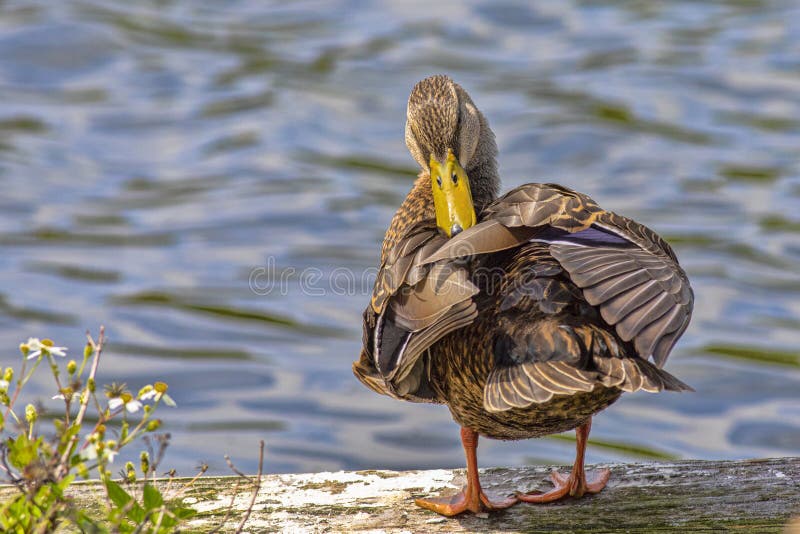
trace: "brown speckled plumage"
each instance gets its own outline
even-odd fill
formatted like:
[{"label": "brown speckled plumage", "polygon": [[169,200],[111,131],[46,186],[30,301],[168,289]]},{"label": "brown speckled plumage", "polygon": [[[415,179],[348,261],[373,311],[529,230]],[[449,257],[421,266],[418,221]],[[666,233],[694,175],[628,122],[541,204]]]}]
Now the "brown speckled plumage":
[{"label": "brown speckled plumage", "polygon": [[406,197],[393,218],[385,235],[381,252],[381,264],[385,262],[389,250],[393,249],[412,227],[421,221],[434,220],[435,216],[432,198],[430,178],[428,173],[423,172],[417,178],[410,193]]},{"label": "brown speckled plumage", "polygon": [[[582,451],[592,415],[612,404],[625,391],[685,390],[690,388],[661,369],[672,347],[688,325],[694,299],[688,281],[669,245],[647,227],[601,208],[590,197],[555,184],[526,184],[497,199],[498,181],[494,137],[485,119],[463,89],[445,76],[435,76],[417,84],[409,100],[405,142],[423,170],[394,217],[383,241],[381,264],[371,301],[364,314],[364,347],[352,370],[373,391],[408,401],[446,403],[462,432],[469,465],[477,441],[471,432],[499,439],[524,439],[579,428],[579,466],[574,472],[586,491]],[[427,161],[431,154],[440,159],[448,149],[453,150],[468,175],[479,223],[448,240],[437,228]],[[463,508],[429,503],[421,504],[444,514],[459,513]],[[473,492],[467,500],[472,511],[481,506]],[[467,488],[478,485],[476,470]]]},{"label": "brown speckled plumage", "polygon": [[[561,329],[561,325],[568,324],[598,335],[607,334],[604,327],[597,327],[598,318],[592,307],[576,296],[576,291],[541,245],[531,245],[512,254],[502,253],[489,258],[473,271],[491,272],[492,268],[502,266],[507,274],[500,279],[477,276],[474,281],[481,284],[482,291],[476,299],[479,315],[471,325],[450,334],[433,347],[429,355],[432,363],[431,379],[438,398],[447,404],[455,421],[488,437],[507,440],[532,438],[573,429],[615,401],[622,392],[619,388],[607,388],[600,385],[591,391],[555,396],[549,401],[497,412],[487,411],[484,405],[484,392],[487,380],[497,363],[496,348],[499,335],[507,333],[515,339],[524,339],[529,336],[536,340],[539,351],[557,358],[565,356],[558,351],[573,342],[576,350],[568,355],[580,353],[580,348],[573,340],[572,334]],[[545,280],[544,299],[536,299],[539,288],[525,279],[529,276],[536,281],[536,274],[530,266],[536,266],[550,275],[538,280]],[[615,355],[621,354],[625,344],[615,339],[618,343]],[[557,314],[546,313],[539,306],[545,306],[548,312],[559,310]],[[545,264],[550,270],[541,269]]]}]

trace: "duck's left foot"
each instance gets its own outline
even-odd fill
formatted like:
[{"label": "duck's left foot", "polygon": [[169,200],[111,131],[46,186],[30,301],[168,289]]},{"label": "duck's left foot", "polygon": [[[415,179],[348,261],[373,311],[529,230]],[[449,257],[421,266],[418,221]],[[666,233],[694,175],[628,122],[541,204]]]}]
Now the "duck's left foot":
[{"label": "duck's left foot", "polygon": [[587,481],[585,474],[582,469],[577,475],[574,469],[569,476],[565,476],[554,470],[551,474],[551,479],[556,488],[543,494],[524,494],[518,493],[517,497],[521,502],[536,503],[549,503],[569,496],[576,497],[581,497],[587,493],[591,494],[600,492],[606,485],[610,476],[610,471],[607,469],[602,469],[598,473],[591,481]]}]

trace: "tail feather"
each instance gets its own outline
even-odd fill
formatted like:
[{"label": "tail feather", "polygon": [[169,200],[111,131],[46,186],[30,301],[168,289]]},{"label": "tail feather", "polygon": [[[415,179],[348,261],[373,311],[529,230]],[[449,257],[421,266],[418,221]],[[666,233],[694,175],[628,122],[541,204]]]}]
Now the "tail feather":
[{"label": "tail feather", "polygon": [[598,370],[599,377],[602,384],[608,387],[618,387],[624,391],[631,392],[642,390],[653,393],[663,391],[694,391],[694,389],[666,371],[645,360],[637,357],[631,358],[601,358],[595,357],[593,361]]}]

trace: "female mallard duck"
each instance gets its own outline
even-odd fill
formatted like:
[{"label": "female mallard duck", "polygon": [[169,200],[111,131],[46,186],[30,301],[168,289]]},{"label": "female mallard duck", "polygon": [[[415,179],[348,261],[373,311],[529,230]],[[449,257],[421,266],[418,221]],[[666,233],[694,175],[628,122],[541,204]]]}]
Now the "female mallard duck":
[{"label": "female mallard duck", "polygon": [[[453,498],[419,499],[416,504],[445,515],[506,508],[517,502],[544,502],[601,491],[610,477],[606,469],[589,483],[584,473],[584,453],[593,415],[613,403],[624,391],[690,390],[687,385],[661,369],[670,351],[689,323],[694,299],[689,282],[670,246],[652,230],[628,218],[603,210],[590,197],[555,184],[526,184],[497,199],[499,184],[494,135],[467,93],[447,76],[434,76],[417,83],[409,97],[405,138],[410,151],[423,170],[393,219],[383,241],[380,267],[371,301],[364,314],[364,339],[360,359],[353,365],[355,376],[374,391],[407,401],[446,403],[460,429],[467,462],[467,487]],[[506,440],[538,437],[577,428],[577,457],[568,478],[553,472],[554,489],[544,494],[520,494],[500,502],[491,502],[481,490],[477,469],[476,450],[479,435]]]}]

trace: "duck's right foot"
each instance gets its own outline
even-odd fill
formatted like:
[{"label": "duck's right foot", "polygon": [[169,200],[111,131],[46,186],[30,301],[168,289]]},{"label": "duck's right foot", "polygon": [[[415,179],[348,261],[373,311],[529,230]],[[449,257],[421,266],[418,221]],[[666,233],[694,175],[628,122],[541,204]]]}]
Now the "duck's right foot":
[{"label": "duck's right foot", "polygon": [[518,499],[513,497],[499,501],[492,501],[481,491],[476,492],[466,488],[452,497],[440,497],[425,499],[416,499],[415,503],[422,508],[427,509],[448,517],[457,515],[464,512],[481,513],[502,510],[510,507],[519,502]]}]

